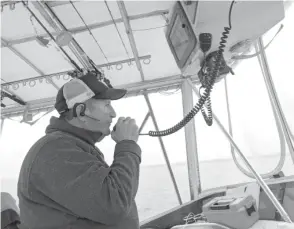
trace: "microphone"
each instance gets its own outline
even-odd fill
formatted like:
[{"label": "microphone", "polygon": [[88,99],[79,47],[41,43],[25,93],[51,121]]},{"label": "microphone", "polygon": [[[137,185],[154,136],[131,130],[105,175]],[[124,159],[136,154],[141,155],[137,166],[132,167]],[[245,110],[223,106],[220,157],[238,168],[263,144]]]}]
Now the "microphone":
[{"label": "microphone", "polygon": [[102,121],[89,115],[85,115],[87,114],[83,115],[94,120],[99,122]]}]

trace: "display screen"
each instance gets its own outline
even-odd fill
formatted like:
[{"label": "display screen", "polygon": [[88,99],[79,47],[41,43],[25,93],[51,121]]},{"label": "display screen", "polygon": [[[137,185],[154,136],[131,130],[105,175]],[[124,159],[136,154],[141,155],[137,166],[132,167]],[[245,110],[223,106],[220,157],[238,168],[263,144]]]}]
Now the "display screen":
[{"label": "display screen", "polygon": [[186,51],[189,45],[189,37],[186,30],[186,27],[183,28],[183,23],[180,18],[178,14],[173,25],[172,30],[170,36],[171,43],[173,47],[175,53],[178,60],[182,60]]},{"label": "display screen", "polygon": [[178,66],[181,70],[185,68],[189,63],[191,56],[196,49],[197,41],[196,35],[183,7],[178,0],[174,7],[174,9],[169,24],[166,31],[166,35],[167,41]]}]

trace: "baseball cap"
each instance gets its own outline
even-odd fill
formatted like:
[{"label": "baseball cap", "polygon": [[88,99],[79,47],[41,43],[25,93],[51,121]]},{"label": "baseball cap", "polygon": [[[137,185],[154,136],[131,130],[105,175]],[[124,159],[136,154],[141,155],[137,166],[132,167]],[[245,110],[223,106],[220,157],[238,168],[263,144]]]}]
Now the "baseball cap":
[{"label": "baseball cap", "polygon": [[99,80],[95,74],[90,72],[78,78],[75,78],[64,84],[60,89],[57,94],[55,106],[56,109],[60,114],[74,107],[75,103],[82,103],[92,98],[97,99],[103,99],[116,100],[121,98],[126,95],[127,90],[121,89],[110,88],[103,82]]}]

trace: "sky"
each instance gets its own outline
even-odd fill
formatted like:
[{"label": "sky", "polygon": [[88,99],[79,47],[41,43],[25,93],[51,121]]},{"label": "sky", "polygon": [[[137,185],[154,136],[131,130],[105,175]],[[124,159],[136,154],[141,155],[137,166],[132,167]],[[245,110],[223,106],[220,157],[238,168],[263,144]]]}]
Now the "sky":
[{"label": "sky", "polygon": [[[232,119],[234,138],[244,154],[248,156],[258,156],[278,154],[280,146],[272,111],[261,71],[257,59],[244,60],[235,70],[235,75],[227,76],[229,99]],[[293,87],[294,83],[293,71],[294,35],[294,26],[289,22],[294,21],[294,12],[292,7],[287,14],[287,19],[283,22],[284,28],[267,50],[268,59],[271,71],[281,104],[290,127],[294,130],[294,109],[293,105],[294,97]],[[4,126],[0,141],[0,173],[3,178],[17,177],[23,159],[30,147],[42,136],[51,116],[58,114],[54,111],[43,118],[33,126],[16,122],[21,118],[13,118],[16,120],[5,120]],[[229,144],[215,123],[211,127],[207,127],[200,113],[195,118],[197,141],[197,148],[200,161],[231,158]],[[171,95],[151,94],[150,99],[160,129],[166,129],[179,122],[183,118],[182,97],[180,90]],[[135,118],[139,126],[143,120],[148,110],[144,97],[138,96],[112,102],[118,116],[129,116]],[[163,138],[164,143],[171,163],[181,163],[186,162],[186,150],[184,128],[174,134]],[[138,143],[142,149],[142,166],[161,164],[165,163],[158,139],[145,136],[140,136]],[[216,84],[212,92],[212,109],[224,126],[228,126],[224,85],[224,80]],[[108,163],[112,162],[115,144],[109,136],[102,142],[97,144],[105,156]],[[278,24],[263,38],[266,45],[279,28]],[[145,133],[150,130],[155,130],[150,118],[142,132]],[[194,103],[198,100],[194,96]]]}]

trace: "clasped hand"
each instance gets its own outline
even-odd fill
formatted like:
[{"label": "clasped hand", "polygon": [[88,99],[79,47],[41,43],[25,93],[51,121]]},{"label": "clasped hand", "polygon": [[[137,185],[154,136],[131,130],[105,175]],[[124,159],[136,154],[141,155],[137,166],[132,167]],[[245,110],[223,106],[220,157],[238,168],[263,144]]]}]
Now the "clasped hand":
[{"label": "clasped hand", "polygon": [[124,140],[131,140],[137,142],[138,140],[139,135],[138,131],[138,127],[136,124],[135,120],[130,118],[131,117],[123,118],[125,117],[120,117],[117,122],[114,129],[111,134],[112,139],[117,143]]}]

